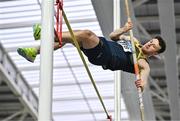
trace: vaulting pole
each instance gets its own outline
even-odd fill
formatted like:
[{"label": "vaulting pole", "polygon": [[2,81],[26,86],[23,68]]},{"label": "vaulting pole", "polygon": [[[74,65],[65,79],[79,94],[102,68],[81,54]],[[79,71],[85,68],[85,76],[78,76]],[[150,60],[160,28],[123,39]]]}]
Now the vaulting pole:
[{"label": "vaulting pole", "polygon": [[[116,71],[115,74],[115,78],[114,76],[115,80],[114,85],[115,91],[114,89],[115,94],[113,95],[115,95],[114,102],[115,114],[114,114],[115,116],[114,117],[115,121],[120,121],[121,114],[120,110],[121,106],[120,108],[121,104],[121,73],[120,71]],[[114,30],[118,29],[120,26],[120,0],[114,0],[113,3],[113,13],[114,19],[113,17],[114,21],[113,19],[114,26],[113,24],[114,27]]]},{"label": "vaulting pole", "polygon": [[41,49],[40,47],[41,54],[40,73],[40,83],[39,102],[39,108],[38,117],[38,121],[52,121],[52,96],[53,70],[53,56],[54,34],[54,18],[53,20],[54,12],[54,0],[42,0],[42,21],[41,44]]},{"label": "vaulting pole", "polygon": [[[133,55],[133,59],[135,72],[136,76],[136,80],[139,80],[140,78],[139,69],[137,61],[136,52],[133,40],[134,36],[133,38],[133,32],[134,31],[130,30],[130,37],[132,45]],[[143,101],[142,92],[141,88],[138,88],[138,91],[139,105],[141,117],[141,121],[144,121],[144,106]],[[128,1],[129,0],[125,0],[126,12],[128,19],[128,21],[131,21],[129,8]]]}]

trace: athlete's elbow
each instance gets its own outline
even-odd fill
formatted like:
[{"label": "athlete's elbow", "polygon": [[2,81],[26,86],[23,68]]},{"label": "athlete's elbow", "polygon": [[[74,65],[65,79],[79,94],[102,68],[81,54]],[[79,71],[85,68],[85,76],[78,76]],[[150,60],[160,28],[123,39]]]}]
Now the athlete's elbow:
[{"label": "athlete's elbow", "polygon": [[144,73],[147,77],[147,79],[150,73],[150,69],[151,68],[147,67],[144,69]]},{"label": "athlete's elbow", "polygon": [[150,67],[148,65],[147,70],[148,76],[150,72]]},{"label": "athlete's elbow", "polygon": [[111,40],[116,41],[118,40],[118,37],[113,34],[115,33],[110,33],[109,36]]},{"label": "athlete's elbow", "polygon": [[114,37],[113,33],[110,33],[109,36],[111,40],[112,38],[112,41]]}]

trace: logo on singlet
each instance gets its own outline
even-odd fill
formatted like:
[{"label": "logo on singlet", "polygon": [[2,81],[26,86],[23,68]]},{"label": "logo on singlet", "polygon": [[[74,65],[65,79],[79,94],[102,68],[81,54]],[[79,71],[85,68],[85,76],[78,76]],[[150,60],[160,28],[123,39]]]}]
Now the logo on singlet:
[{"label": "logo on singlet", "polygon": [[125,40],[121,40],[116,42],[122,46],[124,51],[127,52],[134,52],[132,50],[132,46],[131,41]]}]

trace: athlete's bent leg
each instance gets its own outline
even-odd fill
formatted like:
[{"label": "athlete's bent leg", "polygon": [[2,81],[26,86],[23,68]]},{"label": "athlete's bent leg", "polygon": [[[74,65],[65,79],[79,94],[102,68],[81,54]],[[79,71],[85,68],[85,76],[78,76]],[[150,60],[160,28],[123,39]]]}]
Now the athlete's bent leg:
[{"label": "athlete's bent leg", "polygon": [[[74,35],[76,39],[80,46],[81,47],[85,48],[86,49],[94,48],[94,47],[98,45],[99,41],[99,39],[92,31],[88,30],[76,30],[75,32],[74,30]],[[73,43],[72,37],[71,36],[69,32],[63,32],[62,35],[62,42],[67,43]]]},{"label": "athlete's bent leg", "polygon": [[[74,30],[73,32],[80,46],[84,47],[82,48],[86,48],[86,49],[95,47],[99,42],[99,39],[92,31],[88,30]],[[36,40],[40,39],[41,35],[41,25],[39,24],[35,24],[33,27],[33,35],[35,40]],[[64,41],[63,46],[66,43],[73,43],[73,42],[71,38],[70,32],[63,32],[62,34],[62,38],[63,40],[61,41]],[[55,42],[59,42],[59,40],[56,34],[53,36],[55,36],[54,39]],[[55,50],[58,49],[56,45],[55,48],[56,46]]]},{"label": "athlete's bent leg", "polygon": [[[74,35],[80,46],[81,47],[83,47],[85,49],[89,49],[94,47],[98,45],[99,41],[99,39],[94,33],[89,30],[75,30],[74,33]],[[22,56],[26,59],[31,62],[34,62],[35,58],[36,58],[37,54],[40,54],[40,46],[36,47],[28,48],[18,48],[17,50],[18,54]],[[72,38],[69,32],[63,32],[62,35],[62,46],[59,46],[59,41],[58,43],[55,39],[54,46],[54,50],[56,50],[63,46],[67,43],[72,43],[74,45]]]}]

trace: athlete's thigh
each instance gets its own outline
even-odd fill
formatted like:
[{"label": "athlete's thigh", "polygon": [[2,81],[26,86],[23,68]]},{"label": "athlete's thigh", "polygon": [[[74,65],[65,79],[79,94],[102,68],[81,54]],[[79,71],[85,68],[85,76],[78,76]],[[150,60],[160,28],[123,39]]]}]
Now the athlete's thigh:
[{"label": "athlete's thigh", "polygon": [[100,41],[98,36],[92,32],[90,34],[90,36],[89,36],[82,41],[82,47],[85,49],[90,49],[95,47],[99,44],[99,40]]}]

